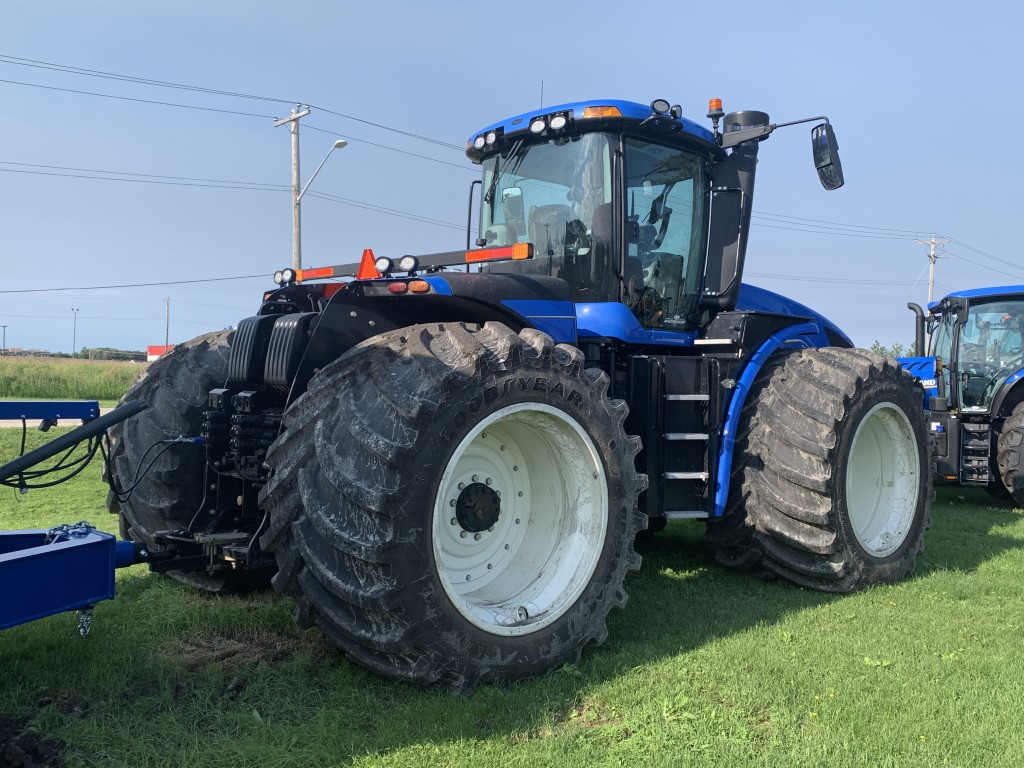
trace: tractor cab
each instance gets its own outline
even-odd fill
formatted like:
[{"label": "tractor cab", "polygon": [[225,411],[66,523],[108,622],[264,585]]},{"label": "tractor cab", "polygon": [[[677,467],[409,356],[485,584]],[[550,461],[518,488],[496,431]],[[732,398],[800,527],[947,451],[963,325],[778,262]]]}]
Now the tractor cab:
[{"label": "tractor cab", "polygon": [[995,397],[1001,393],[1004,384],[1024,368],[1024,293],[969,296],[965,294],[946,297],[931,308],[932,336],[931,355],[943,361],[941,378],[951,406],[963,414],[991,412]]},{"label": "tractor cab", "polygon": [[[712,131],[680,116],[680,109],[660,100],[646,106],[629,102],[574,103],[523,115],[489,126],[469,140],[466,154],[483,168],[477,248],[532,243],[533,259],[486,265],[485,271],[560,277],[569,284],[575,303],[623,302],[646,329],[692,330],[710,313],[735,308],[749,226],[757,144],[775,128],[763,112],[737,112],[724,116],[724,132],[719,134],[720,102],[714,99],[708,116],[714,120]],[[831,174],[831,187],[842,183],[833,133],[826,122],[814,130],[815,165]]]}]

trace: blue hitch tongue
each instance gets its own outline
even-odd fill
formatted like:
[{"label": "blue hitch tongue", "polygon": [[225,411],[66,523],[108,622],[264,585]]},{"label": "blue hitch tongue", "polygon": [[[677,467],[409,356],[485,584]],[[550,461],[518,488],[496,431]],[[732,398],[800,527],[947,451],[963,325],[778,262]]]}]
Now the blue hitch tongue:
[{"label": "blue hitch tongue", "polygon": [[[0,602],[0,630],[66,611],[89,611],[95,603],[115,597],[115,569],[146,561],[149,554],[144,546],[125,541],[119,541],[111,534],[99,531],[84,521],[47,530],[28,530],[0,532],[0,582],[3,586]],[[80,619],[80,633],[88,632],[88,615]]]}]

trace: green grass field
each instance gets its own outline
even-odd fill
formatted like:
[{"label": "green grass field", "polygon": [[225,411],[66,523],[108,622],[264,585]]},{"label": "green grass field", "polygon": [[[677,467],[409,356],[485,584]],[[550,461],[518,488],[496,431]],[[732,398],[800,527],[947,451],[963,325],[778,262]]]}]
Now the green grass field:
[{"label": "green grass field", "polygon": [[[509,689],[483,689],[465,698],[381,680],[331,652],[316,631],[297,630],[290,621],[290,601],[270,593],[229,597],[209,597],[136,566],[118,572],[118,599],[98,605],[89,637],[78,638],[74,615],[60,615],[0,633],[0,766],[19,765],[10,755],[35,754],[35,765],[190,766],[534,766],[538,765],[791,766],[1020,766],[1024,757],[1019,731],[1024,688],[1024,512],[992,505],[984,491],[940,490],[917,575],[905,583],[839,598],[721,570],[701,544],[699,523],[673,523],[628,582],[628,609],[613,614],[607,644],[587,651],[580,665]],[[23,495],[4,488],[0,497],[0,529],[43,527],[85,519],[113,533],[117,523],[104,509],[105,490],[96,465],[68,484]],[[0,429],[0,459],[9,460],[19,451],[20,429]]]},{"label": "green grass field", "polygon": [[84,399],[108,401],[117,401],[145,368],[147,364],[125,362],[9,357],[0,357],[0,399]]}]

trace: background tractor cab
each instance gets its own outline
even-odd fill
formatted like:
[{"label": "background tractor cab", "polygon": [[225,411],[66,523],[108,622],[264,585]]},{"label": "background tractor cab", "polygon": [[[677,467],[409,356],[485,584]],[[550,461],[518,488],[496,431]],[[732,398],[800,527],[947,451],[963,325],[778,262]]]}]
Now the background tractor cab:
[{"label": "background tractor cab", "polygon": [[[938,482],[989,486],[998,491],[1009,490],[1020,503],[1024,503],[1024,486],[1020,481],[1022,458],[1017,451],[1019,422],[1024,420],[1024,409],[1018,408],[1024,400],[1024,291],[1024,286],[1004,286],[955,292],[930,305],[927,316],[916,304],[907,305],[917,314],[916,357],[900,361],[925,384],[935,444]],[[930,347],[925,354],[925,326],[929,329]]]}]

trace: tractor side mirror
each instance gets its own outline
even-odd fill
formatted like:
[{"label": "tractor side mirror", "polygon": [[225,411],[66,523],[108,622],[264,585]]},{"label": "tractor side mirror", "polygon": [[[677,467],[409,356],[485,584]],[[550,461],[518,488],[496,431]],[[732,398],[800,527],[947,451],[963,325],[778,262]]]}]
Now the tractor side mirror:
[{"label": "tractor side mirror", "polygon": [[825,189],[831,191],[843,186],[844,180],[841,163],[838,153],[838,145],[831,124],[826,122],[814,127],[812,131],[812,149],[814,162],[820,181]]}]

